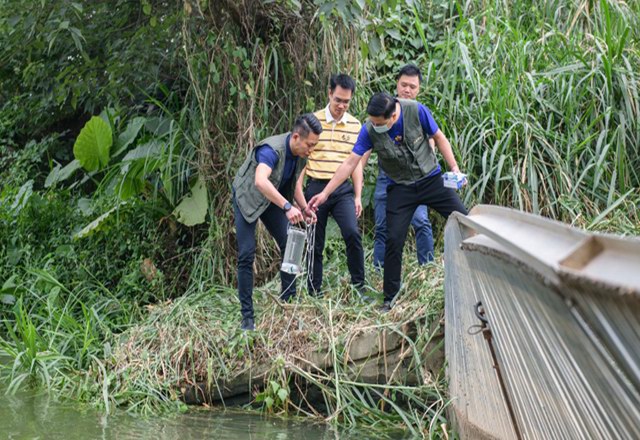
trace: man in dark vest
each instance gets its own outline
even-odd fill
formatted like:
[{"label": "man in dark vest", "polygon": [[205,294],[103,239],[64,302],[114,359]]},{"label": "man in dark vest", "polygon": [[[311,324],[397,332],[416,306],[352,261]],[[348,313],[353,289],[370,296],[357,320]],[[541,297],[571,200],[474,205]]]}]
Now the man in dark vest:
[{"label": "man in dark vest", "polygon": [[[241,326],[243,330],[255,330],[252,295],[253,287],[253,266],[256,245],[255,229],[259,218],[276,241],[283,258],[286,245],[288,224],[303,221],[305,217],[302,211],[306,211],[307,205],[302,192],[295,192],[295,184],[306,163],[306,159],[317,143],[323,127],[313,114],[309,113],[296,118],[292,132],[270,137],[257,143],[238,171],[233,183],[233,202],[238,250],[238,293],[241,305],[242,321]],[[281,272],[281,299],[286,301],[295,295],[295,275]],[[290,203],[294,196],[300,210]],[[306,217],[310,216],[308,210]]]},{"label": "man in dark vest", "polygon": [[446,219],[452,212],[457,211],[466,215],[467,211],[455,191],[444,186],[442,174],[434,152],[428,143],[431,136],[451,171],[460,172],[448,139],[439,129],[427,107],[415,101],[395,98],[385,92],[374,94],[367,106],[369,119],[360,132],[352,152],[335,174],[324,190],[309,201],[310,208],[315,209],[327,200],[328,196],[348,177],[364,155],[366,161],[372,150],[377,152],[380,164],[390,180],[387,190],[387,225],[388,233],[385,248],[384,283],[384,301],[381,311],[386,312],[392,308],[401,285],[401,271],[402,253],[408,230],[413,214],[419,205],[428,205]]},{"label": "man in dark vest", "polygon": [[[390,181],[380,166],[374,193],[374,212],[375,218],[373,263],[376,268],[384,268],[384,258],[387,233],[386,215],[387,195],[387,187]],[[433,260],[433,253],[434,249],[431,224],[429,220],[427,205],[420,205],[416,210],[411,222],[414,229],[418,264],[425,264]],[[413,64],[407,64],[401,68],[397,76],[396,91],[399,98],[415,100],[419,92],[422,81],[422,76],[418,67]],[[430,147],[435,148],[434,142],[430,138]]]}]

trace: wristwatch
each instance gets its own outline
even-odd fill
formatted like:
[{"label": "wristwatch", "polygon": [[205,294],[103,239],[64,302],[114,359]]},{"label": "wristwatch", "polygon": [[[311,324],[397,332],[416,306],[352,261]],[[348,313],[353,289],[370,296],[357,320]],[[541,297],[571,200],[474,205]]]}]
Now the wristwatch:
[{"label": "wristwatch", "polygon": [[282,209],[283,209],[284,212],[288,212],[292,207],[291,203],[290,203],[287,201],[284,205]]}]

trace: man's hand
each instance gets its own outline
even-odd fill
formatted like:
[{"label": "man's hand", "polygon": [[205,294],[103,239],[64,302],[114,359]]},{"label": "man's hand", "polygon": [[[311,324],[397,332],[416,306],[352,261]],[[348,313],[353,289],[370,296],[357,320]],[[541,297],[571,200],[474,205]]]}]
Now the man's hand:
[{"label": "man's hand", "polygon": [[309,224],[314,224],[317,222],[317,218],[316,213],[312,211],[308,205],[307,205],[303,211],[302,211],[305,218],[305,221]]},{"label": "man's hand", "polygon": [[288,220],[291,224],[295,224],[300,222],[304,220],[303,216],[301,212],[298,208],[294,207],[292,207],[286,212],[286,216]]},{"label": "man's hand", "polygon": [[[452,166],[451,171],[455,173],[460,173],[461,175],[461,172],[458,166],[457,165],[453,167]],[[462,187],[466,186],[468,183],[468,179],[465,179],[465,180],[462,185]]]},{"label": "man's hand", "polygon": [[317,211],[318,207],[324,203],[325,203],[328,197],[327,196],[324,192],[324,191],[319,193],[314,196],[309,200],[308,207],[310,210]]},{"label": "man's hand", "polygon": [[363,210],[361,197],[356,197],[354,198],[355,210],[356,218],[360,218],[361,215]]}]

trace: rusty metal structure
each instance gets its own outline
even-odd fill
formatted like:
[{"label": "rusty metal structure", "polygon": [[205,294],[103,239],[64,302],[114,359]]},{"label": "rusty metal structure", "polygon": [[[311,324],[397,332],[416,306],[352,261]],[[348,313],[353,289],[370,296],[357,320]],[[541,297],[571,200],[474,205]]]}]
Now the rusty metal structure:
[{"label": "rusty metal structure", "polygon": [[479,205],[466,216],[454,214],[447,223],[445,234],[445,344],[450,397],[450,415],[462,439],[640,439],[640,239],[588,233],[555,221],[501,207]]}]

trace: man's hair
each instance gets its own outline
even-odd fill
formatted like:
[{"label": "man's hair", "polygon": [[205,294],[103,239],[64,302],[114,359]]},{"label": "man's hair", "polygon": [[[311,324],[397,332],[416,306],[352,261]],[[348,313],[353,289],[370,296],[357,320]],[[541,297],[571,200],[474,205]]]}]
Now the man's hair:
[{"label": "man's hair", "polygon": [[307,113],[301,115],[297,117],[294,123],[292,132],[297,133],[303,138],[305,138],[312,132],[317,135],[320,135],[323,130],[320,122],[316,116],[312,113]]},{"label": "man's hair", "polygon": [[340,73],[342,74],[335,74],[331,76],[330,81],[330,91],[332,92],[339,86],[344,89],[351,90],[352,93],[355,93],[356,85],[355,80],[348,75]]},{"label": "man's hair", "polygon": [[367,114],[371,116],[379,117],[383,117],[386,119],[390,118],[395,110],[396,99],[389,94],[385,92],[378,92],[371,97],[368,103],[367,108]]},{"label": "man's hair", "polygon": [[420,70],[416,65],[412,64],[407,64],[401,68],[397,75],[396,80],[397,82],[400,78],[400,77],[404,75],[412,77],[417,75],[420,83],[422,82],[422,75]]}]

